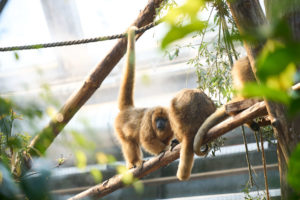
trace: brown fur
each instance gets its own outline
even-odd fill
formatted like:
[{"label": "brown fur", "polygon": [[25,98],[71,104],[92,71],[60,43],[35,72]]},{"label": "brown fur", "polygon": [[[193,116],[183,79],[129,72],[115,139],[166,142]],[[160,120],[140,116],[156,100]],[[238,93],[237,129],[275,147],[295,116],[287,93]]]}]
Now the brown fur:
[{"label": "brown fur", "polygon": [[[115,130],[122,147],[123,154],[128,168],[138,167],[142,165],[142,158],[141,145],[148,152],[155,155],[159,154],[168,147],[173,136],[173,132],[172,132],[168,117],[168,111],[165,107],[143,108],[135,108],[134,106],[133,93],[135,72],[134,39],[134,27],[128,30],[128,37],[127,60],[123,80],[120,89],[120,93],[118,102],[120,111],[115,120]],[[157,120],[162,120],[165,128],[159,129]]]},{"label": "brown fur", "polygon": [[176,137],[181,143],[180,159],[177,174],[178,180],[185,180],[189,178],[191,173],[192,168],[194,159],[193,160],[194,155],[193,146],[194,137],[197,133],[198,129],[208,116],[214,112],[216,108],[214,104],[211,100],[205,93],[200,90],[196,89],[184,89],[179,92],[171,101],[170,115],[171,126]]},{"label": "brown fur", "polygon": [[[233,88],[237,90],[238,90],[242,89],[246,82],[256,81],[255,77],[252,71],[248,57],[244,57],[236,61],[233,66],[231,71],[233,82]],[[214,126],[225,119],[230,115],[225,112],[225,106],[223,106],[218,109],[211,115],[207,118],[198,131],[194,141],[194,152],[198,155],[204,155],[208,152],[202,152],[200,149],[203,143],[203,140],[206,133]],[[253,129],[257,128],[255,123],[252,120],[246,123],[249,127]],[[239,95],[234,98],[231,102],[239,101],[245,99],[244,97]]]}]

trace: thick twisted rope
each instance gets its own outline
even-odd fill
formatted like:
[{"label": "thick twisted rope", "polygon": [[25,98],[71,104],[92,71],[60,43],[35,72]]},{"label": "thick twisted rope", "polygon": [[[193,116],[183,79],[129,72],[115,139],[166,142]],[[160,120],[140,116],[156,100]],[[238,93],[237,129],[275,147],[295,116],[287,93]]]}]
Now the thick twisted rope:
[{"label": "thick twisted rope", "polygon": [[[122,38],[127,36],[127,33],[121,33],[123,34],[118,34],[107,36],[103,36],[92,38],[85,39],[75,40],[66,41],[49,43],[37,44],[30,45],[14,46],[4,47],[0,47],[0,52],[15,51],[25,50],[36,49],[46,48],[55,47],[66,46],[83,44],[95,42],[110,40]],[[156,21],[151,23],[136,30],[136,34],[142,33],[146,31],[159,24],[160,22],[161,21]]]}]

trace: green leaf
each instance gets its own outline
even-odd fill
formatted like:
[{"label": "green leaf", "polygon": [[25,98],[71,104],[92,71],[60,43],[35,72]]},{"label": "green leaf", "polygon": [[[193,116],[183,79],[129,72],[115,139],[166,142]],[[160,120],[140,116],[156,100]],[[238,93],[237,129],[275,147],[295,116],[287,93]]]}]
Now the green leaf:
[{"label": "green leaf", "polygon": [[23,148],[22,144],[22,140],[20,138],[13,136],[15,137],[9,137],[8,142],[7,146],[8,144],[8,146],[13,148],[15,149],[19,149]]},{"label": "green leaf", "polygon": [[294,151],[293,151],[289,160],[288,169],[288,182],[293,189],[298,192],[300,192],[300,145],[299,143]]},{"label": "green leaf", "polygon": [[284,91],[288,91],[291,87],[293,84],[293,78],[296,71],[296,66],[292,63],[291,62],[280,74],[269,76],[268,76],[266,80],[266,84],[268,87]]},{"label": "green leaf", "polygon": [[11,136],[12,126],[13,121],[10,116],[5,116],[1,118],[0,121],[0,131],[6,135],[7,137]]},{"label": "green leaf", "polygon": [[205,21],[201,21],[197,19],[196,19],[192,21],[192,23],[182,26],[172,26],[171,28],[165,36],[162,41],[161,47],[164,49],[168,45],[173,42],[180,39],[193,32],[197,31],[201,31],[206,28],[207,24]]},{"label": "green leaf", "polygon": [[99,151],[96,155],[97,162],[100,164],[104,164],[116,162],[116,158],[114,156],[100,152]]},{"label": "green leaf", "polygon": [[100,183],[102,181],[103,177],[101,171],[95,168],[92,168],[90,172],[94,179],[95,183]]},{"label": "green leaf", "polygon": [[0,117],[4,115],[6,115],[10,114],[11,106],[12,108],[12,103],[10,101],[6,99],[0,98]]},{"label": "green leaf", "polygon": [[289,117],[293,117],[297,115],[300,111],[300,99],[299,97],[297,98],[292,98],[290,105],[288,108],[288,113]]},{"label": "green leaf", "polygon": [[167,15],[162,19],[166,22],[172,25],[174,25],[178,23],[180,17],[187,15],[191,17],[191,18],[195,18],[196,17],[198,12],[205,7],[205,1],[201,0],[186,0],[186,1],[182,6],[176,7],[168,11]]},{"label": "green leaf", "polygon": [[19,56],[17,52],[14,52],[14,56],[16,60],[19,60]]},{"label": "green leaf", "polygon": [[247,83],[241,91],[242,95],[248,97],[266,97],[267,99],[282,103],[286,104],[284,105],[289,105],[291,100],[291,99],[287,93],[283,91],[274,89],[266,86],[266,85],[255,83]]},{"label": "green leaf", "polygon": [[142,194],[144,191],[144,187],[143,183],[139,180],[135,181],[135,183],[134,181],[133,186],[135,190],[138,194]]},{"label": "green leaf", "polygon": [[85,168],[87,163],[87,159],[85,153],[81,151],[77,151],[75,152],[76,162],[76,166],[81,169]]},{"label": "green leaf", "polygon": [[94,143],[87,140],[83,135],[76,131],[72,130],[71,133],[76,143],[77,144],[81,147],[85,149],[93,149],[95,148],[95,144]]},{"label": "green leaf", "polygon": [[268,41],[258,59],[257,64],[258,65],[257,74],[260,79],[260,80],[264,81],[270,76],[280,74],[290,63],[294,63],[296,64],[300,63],[300,45],[298,44],[290,44],[285,46],[277,42],[272,41]]}]

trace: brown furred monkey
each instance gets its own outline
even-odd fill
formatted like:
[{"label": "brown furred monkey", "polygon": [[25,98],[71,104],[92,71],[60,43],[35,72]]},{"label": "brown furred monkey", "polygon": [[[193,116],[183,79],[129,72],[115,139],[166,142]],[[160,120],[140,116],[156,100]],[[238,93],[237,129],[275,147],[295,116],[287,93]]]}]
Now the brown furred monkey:
[{"label": "brown furred monkey", "polygon": [[217,109],[212,101],[205,93],[198,89],[184,89],[177,93],[175,97],[172,99],[171,104],[169,117],[170,117],[171,126],[176,137],[181,143],[180,157],[179,166],[177,172],[177,176],[179,180],[187,180],[190,176],[193,165],[194,160],[194,156],[193,145],[194,138],[199,128],[206,118]]},{"label": "brown furred monkey", "polygon": [[173,136],[173,133],[170,126],[167,109],[163,107],[143,108],[135,108],[134,105],[133,95],[135,72],[135,33],[136,27],[131,27],[128,31],[128,37],[127,56],[126,65],[124,71],[123,79],[121,84],[118,102],[120,111],[115,120],[115,125],[114,125],[117,136],[122,146],[122,151],[128,168],[138,167],[142,165],[143,162],[142,157],[141,146],[149,153],[156,155],[167,149]]},{"label": "brown furred monkey", "polygon": [[[198,131],[194,141],[194,152],[198,155],[204,155],[208,152],[207,151],[201,152],[201,148],[205,134],[214,126],[218,124],[220,122],[226,119],[229,115],[225,110],[225,106],[221,106],[223,107],[218,108],[215,112],[207,118]],[[232,68],[231,73],[233,81],[233,88],[237,90],[239,90],[243,88],[246,82],[251,82],[256,81],[254,74],[251,68],[250,61],[249,63],[248,57],[243,57],[235,62]],[[258,124],[251,120],[250,120],[246,123],[252,130],[257,131],[259,128]],[[237,101],[239,101],[245,99],[243,96],[239,95],[235,97],[234,98],[234,99],[230,101],[231,103]]]}]

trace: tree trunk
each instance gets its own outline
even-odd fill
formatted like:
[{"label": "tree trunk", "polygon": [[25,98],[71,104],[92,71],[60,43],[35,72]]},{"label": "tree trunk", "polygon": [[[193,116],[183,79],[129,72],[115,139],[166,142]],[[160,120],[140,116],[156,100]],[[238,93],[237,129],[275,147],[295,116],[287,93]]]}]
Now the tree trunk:
[{"label": "tree trunk", "polygon": [[[288,160],[292,152],[300,140],[299,116],[289,121],[286,115],[286,108],[282,105],[270,101],[266,101],[268,111],[278,142],[277,152],[280,172],[281,192],[282,199],[291,199],[294,195],[294,193],[287,183],[287,178]],[[241,33],[245,33],[258,28],[258,27],[267,23],[267,21],[259,4],[258,0],[238,0],[234,1],[229,1],[228,3],[235,21]],[[288,9],[288,12],[281,10],[280,17],[285,17],[293,30],[294,38],[299,40],[300,36],[300,19],[299,10],[292,9]],[[264,42],[253,44],[246,41],[244,43],[253,71],[256,72],[255,60],[260,52],[264,44]],[[271,9],[267,6],[267,15],[272,16]],[[276,5],[275,0],[265,1]],[[288,1],[289,5],[294,2],[296,5],[296,1]],[[297,8],[297,6],[290,5],[290,8]]]}]

